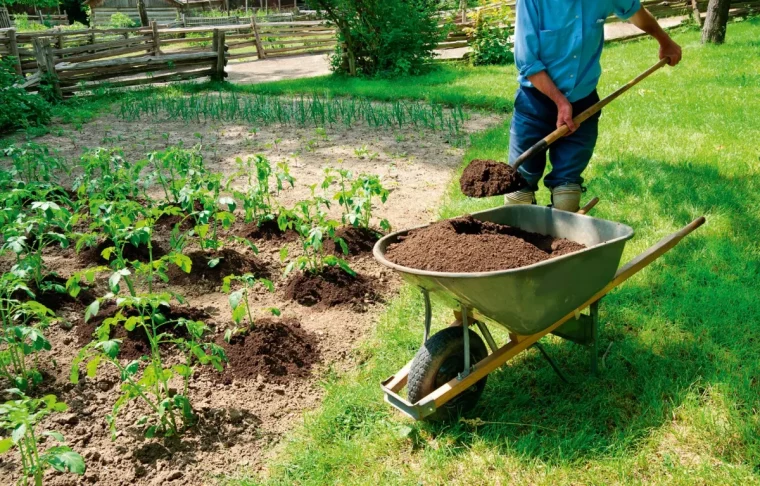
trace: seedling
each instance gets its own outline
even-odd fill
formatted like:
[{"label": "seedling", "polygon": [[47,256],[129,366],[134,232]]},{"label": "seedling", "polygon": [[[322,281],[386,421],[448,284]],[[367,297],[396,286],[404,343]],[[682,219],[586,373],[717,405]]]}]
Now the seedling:
[{"label": "seedling", "polygon": [[[378,197],[382,203],[386,202],[390,192],[383,187],[378,176],[374,175],[362,174],[354,179],[352,172],[345,169],[326,168],[325,177],[322,183],[322,189],[327,190],[334,182],[339,186],[333,197],[343,207],[342,222],[361,228],[370,229],[372,217],[373,199]],[[390,231],[390,224],[384,219],[379,222],[379,227],[385,231]]]},{"label": "seedling", "polygon": [[49,183],[56,178],[59,172],[69,174],[68,168],[62,160],[55,155],[51,153],[47,146],[37,144],[33,142],[28,142],[20,146],[12,145],[4,150],[4,155],[11,159],[13,167],[12,173],[13,177],[27,183],[38,182],[42,182]]},{"label": "seedling", "polygon": [[[274,292],[274,287],[271,281],[263,278],[258,278],[249,273],[241,276],[230,275],[224,278],[222,289],[223,293],[229,294],[229,301],[232,312],[232,319],[237,326],[236,328],[226,330],[224,336],[224,340],[229,343],[234,336],[239,334],[243,334],[254,328],[255,323],[252,310],[250,304],[251,293],[254,288],[259,285],[270,292]],[[243,285],[240,289],[233,291],[231,289],[233,282],[238,282]],[[280,312],[279,309],[273,307],[268,309],[272,314],[279,316]],[[241,325],[246,318],[248,319],[247,325]]]},{"label": "seedling", "polygon": [[[80,364],[85,364],[87,378],[95,378],[100,362],[107,362],[116,368],[122,378],[121,393],[107,418],[112,434],[116,432],[116,418],[123,407],[134,400],[142,400],[149,408],[152,414],[138,418],[136,425],[145,425],[145,437],[153,437],[159,434],[177,436],[196,421],[188,395],[189,383],[192,378],[195,364],[210,365],[219,371],[223,370],[222,364],[226,357],[222,348],[215,344],[202,342],[203,335],[208,329],[204,323],[183,318],[171,319],[167,317],[172,297],[182,302],[176,295],[164,293],[121,298],[116,300],[119,311],[113,316],[106,318],[95,332],[97,339],[83,348],[72,363],[71,378],[72,383],[78,383],[80,376]],[[123,326],[127,332],[142,331],[149,341],[149,354],[124,365],[119,360],[120,340],[110,338],[112,327]],[[180,350],[185,358],[184,363],[170,365],[166,363],[164,347],[173,347]],[[92,302],[85,315],[85,322],[99,313],[101,302],[115,298],[112,293]],[[170,382],[175,376],[183,380],[183,392],[178,393],[170,387]]]},{"label": "seedling", "polygon": [[[62,412],[68,409],[65,403],[58,401],[55,395],[47,395],[38,399],[26,397],[19,389],[6,390],[19,398],[0,404],[0,430],[11,431],[11,436],[0,440],[0,454],[5,453],[14,448],[18,450],[21,458],[21,483],[25,486],[29,484],[41,485],[45,471],[50,468],[62,472],[69,472],[80,475],[84,474],[86,468],[83,457],[64,444],[64,437],[58,431],[38,431],[39,423],[49,414]],[[61,444],[42,449],[39,439],[43,438]]]}]

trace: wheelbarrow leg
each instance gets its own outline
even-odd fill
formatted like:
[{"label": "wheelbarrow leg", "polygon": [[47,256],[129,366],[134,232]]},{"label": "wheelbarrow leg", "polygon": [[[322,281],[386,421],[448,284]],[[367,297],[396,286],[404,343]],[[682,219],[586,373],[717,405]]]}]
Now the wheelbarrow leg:
[{"label": "wheelbarrow leg", "polygon": [[427,289],[420,287],[423,297],[425,309],[424,324],[424,330],[423,345],[426,343],[429,337],[430,333],[432,317],[432,310],[430,297],[429,292]]},{"label": "wheelbarrow leg", "polygon": [[463,305],[461,305],[463,335],[464,339],[464,367],[462,372],[458,376],[459,380],[464,379],[470,372],[471,365],[470,360],[470,341],[468,315],[468,309]]},{"label": "wheelbarrow leg", "polygon": [[591,320],[591,342],[589,343],[590,351],[590,371],[593,376],[597,376],[598,374],[599,330],[599,305],[600,299],[591,304],[589,309]]}]

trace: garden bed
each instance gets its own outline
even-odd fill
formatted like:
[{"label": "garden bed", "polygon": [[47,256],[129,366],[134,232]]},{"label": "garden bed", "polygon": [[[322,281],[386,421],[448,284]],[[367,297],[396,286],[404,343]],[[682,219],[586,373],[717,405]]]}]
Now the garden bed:
[{"label": "garden bed", "polygon": [[[45,331],[53,350],[39,355],[44,381],[32,393],[54,393],[71,408],[63,415],[51,415],[42,426],[61,432],[74,450],[82,454],[88,468],[83,480],[68,474],[48,473],[47,484],[132,484],[199,483],[239,467],[259,468],[270,447],[302,416],[303,411],[317,406],[321,398],[320,374],[329,369],[343,370],[353,367],[353,345],[372,328],[385,297],[399,285],[395,275],[375,264],[370,252],[382,219],[397,227],[417,226],[434,218],[434,209],[463,153],[440,133],[417,129],[375,130],[360,126],[319,131],[310,128],[264,127],[254,130],[241,124],[167,122],[158,126],[124,121],[108,114],[74,132],[65,127],[35,142],[58,148],[65,160],[77,160],[84,147],[121,147],[124,161],[144,160],[146,153],[182,143],[186,150],[202,141],[201,153],[207,169],[228,178],[242,169],[237,160],[260,154],[274,166],[286,162],[296,183],[276,194],[277,204],[287,209],[310,197],[310,184],[320,186],[328,166],[358,174],[373,173],[390,192],[387,203],[373,206],[372,230],[335,227],[336,236],[344,238],[350,251],[346,256],[339,245],[328,238],[324,253],[345,262],[356,275],[350,275],[337,264],[314,275],[297,231],[266,222],[262,226],[245,222],[243,204],[224,208],[238,218],[229,227],[208,225],[218,241],[192,234],[181,252],[192,267],[187,274],[185,259],[176,260],[174,224],[188,236],[196,223],[187,223],[192,212],[160,217],[149,242],[124,247],[120,257],[100,229],[91,249],[76,253],[74,241],[65,249],[50,244],[42,254],[47,269],[60,275],[60,284],[84,269],[107,265],[115,268],[122,257],[137,281],[137,269],[163,257],[168,263],[165,281],[156,275],[149,290],[182,295],[184,304],[170,298],[170,308],[160,310],[162,317],[174,323],[185,320],[205,322],[201,343],[214,344],[226,351],[230,365],[222,372],[196,364],[187,391],[176,376],[171,380],[171,393],[187,394],[198,418],[180,438],[144,438],[144,427],[135,425],[138,418],[151,412],[141,401],[130,402],[116,418],[116,437],[113,441],[106,420],[121,392],[120,372],[104,363],[94,376],[85,376],[84,365],[78,384],[69,383],[72,362],[100,324],[121,313],[111,301],[102,301],[96,316],[85,322],[83,316],[93,297],[102,297],[110,291],[109,270],[96,274],[93,282],[83,280],[81,294],[57,310],[59,320]],[[114,324],[109,337],[121,339],[121,365],[150,351],[150,344],[138,330],[126,331],[122,324]],[[230,304],[231,294],[246,289],[255,326],[224,338],[234,326]],[[124,214],[150,204],[145,196],[161,202],[168,196],[155,181],[145,194],[132,194],[114,207]],[[225,283],[224,276],[249,272],[272,280],[272,292],[262,284]],[[185,357],[171,345],[161,345],[167,367],[183,365]],[[17,478],[18,457],[4,455],[0,462],[0,475]],[[248,190],[249,185],[243,175],[230,184],[229,193]],[[343,207],[334,200],[325,217],[340,220]],[[467,130],[483,127],[496,119],[472,117]],[[188,336],[184,326],[165,328],[169,338]],[[71,177],[61,179],[72,186],[84,170],[74,164]],[[283,272],[290,262],[303,262],[303,267],[296,265],[287,276]],[[118,282],[120,295],[128,295],[124,277]],[[136,292],[148,292],[146,280],[136,285]],[[1,265],[5,271],[13,262],[6,256]],[[330,198],[338,185],[335,181],[328,188]],[[126,319],[140,314],[123,310]],[[194,204],[193,212],[202,212],[205,207]],[[278,317],[270,315],[269,309],[277,309]]]}]

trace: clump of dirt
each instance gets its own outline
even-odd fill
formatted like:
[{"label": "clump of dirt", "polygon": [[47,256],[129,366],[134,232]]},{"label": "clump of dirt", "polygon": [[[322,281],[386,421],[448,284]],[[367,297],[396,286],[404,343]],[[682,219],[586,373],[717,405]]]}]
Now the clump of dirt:
[{"label": "clump of dirt", "polygon": [[[344,226],[337,229],[335,235],[336,238],[342,238],[346,244],[350,256],[359,256],[371,252],[375,244],[382,236],[382,234],[370,228],[362,228],[351,226]],[[325,250],[329,253],[339,256],[345,255],[341,247],[332,240],[328,238],[324,243]]]},{"label": "clump of dirt", "polygon": [[374,301],[377,297],[369,281],[361,275],[352,276],[337,266],[325,268],[322,272],[316,274],[305,272],[300,272],[294,275],[287,283],[285,287],[285,297],[305,306],[317,306],[317,308],[328,308],[343,305],[348,305],[358,309],[363,309],[365,304],[369,301]]},{"label": "clump of dirt", "polygon": [[525,231],[514,227],[476,220],[471,215],[443,221],[410,232],[388,247],[386,258],[394,263],[412,268],[442,272],[481,272],[514,269],[584,249],[584,245],[565,239],[556,239],[550,236]]},{"label": "clump of dirt", "polygon": [[[111,327],[109,338],[122,340],[119,355],[120,359],[136,359],[150,352],[149,341],[145,331],[139,326],[132,331],[128,331],[121,325]],[[93,340],[93,333],[108,318],[114,317],[119,310],[115,302],[111,301],[102,306],[98,314],[86,322],[80,321],[75,328],[75,333],[80,345],[85,345]],[[208,324],[210,316],[205,310],[189,306],[173,306],[161,311],[167,321],[175,321],[181,318],[196,321],[202,321]],[[187,330],[183,327],[174,328],[170,325],[165,327],[161,330],[182,337],[187,337]],[[122,308],[121,312],[126,317],[140,315],[136,310]]]},{"label": "clump of dirt", "polygon": [[[202,284],[217,285],[221,284],[224,278],[229,275],[239,275],[251,273],[257,276],[267,277],[270,273],[265,264],[253,255],[246,255],[229,248],[224,248],[218,252],[195,251],[187,254],[192,263],[190,274],[186,273],[174,265],[171,265],[168,272],[171,282],[182,284]],[[216,258],[220,260],[212,268],[209,263]]]},{"label": "clump of dirt", "polygon": [[[105,259],[102,255],[104,249],[115,246],[111,239],[105,239],[96,246],[80,252],[79,256],[80,262],[86,265],[93,264],[99,265],[106,264],[113,260],[114,256],[112,255],[110,260]],[[128,242],[122,249],[124,258],[129,261],[139,261],[145,263],[150,261],[150,252],[147,245],[141,245],[135,246]],[[167,254],[158,241],[152,240],[152,251],[153,261],[157,260]]]},{"label": "clump of dirt", "polygon": [[279,226],[276,220],[267,220],[260,223],[248,223],[242,225],[232,232],[237,236],[253,240],[266,240],[264,241],[278,240],[291,241],[297,238],[297,234],[293,230],[282,231]]},{"label": "clump of dirt", "polygon": [[463,194],[469,197],[479,198],[507,194],[527,187],[527,183],[520,173],[506,163],[490,160],[475,159],[467,166],[460,177],[460,188]]},{"label": "clump of dirt", "polygon": [[229,343],[220,338],[218,342],[224,349],[229,362],[221,378],[225,384],[231,383],[233,379],[255,380],[259,374],[269,382],[285,383],[294,379],[308,376],[313,365],[318,362],[320,355],[316,336],[304,330],[296,319],[290,318],[277,319],[267,318],[256,321],[254,328],[245,334],[234,336]]}]

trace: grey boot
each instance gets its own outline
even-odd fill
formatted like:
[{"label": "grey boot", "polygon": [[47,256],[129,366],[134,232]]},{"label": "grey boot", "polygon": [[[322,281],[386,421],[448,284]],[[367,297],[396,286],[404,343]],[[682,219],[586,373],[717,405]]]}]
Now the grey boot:
[{"label": "grey boot", "polygon": [[571,183],[552,188],[552,207],[555,209],[571,212],[577,212],[580,208],[580,202],[583,189],[580,184],[573,184]]},{"label": "grey boot", "polygon": [[507,194],[504,197],[504,205],[528,205],[536,203],[535,196],[535,192],[528,188],[523,188],[518,191]]}]

